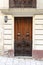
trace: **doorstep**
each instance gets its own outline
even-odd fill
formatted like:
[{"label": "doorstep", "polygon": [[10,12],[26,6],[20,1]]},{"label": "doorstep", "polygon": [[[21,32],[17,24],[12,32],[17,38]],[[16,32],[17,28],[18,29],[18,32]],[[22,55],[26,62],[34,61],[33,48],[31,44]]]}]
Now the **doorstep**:
[{"label": "doorstep", "polygon": [[43,61],[36,60],[32,59],[22,59],[12,58],[4,57],[0,56],[0,65],[43,65]]}]

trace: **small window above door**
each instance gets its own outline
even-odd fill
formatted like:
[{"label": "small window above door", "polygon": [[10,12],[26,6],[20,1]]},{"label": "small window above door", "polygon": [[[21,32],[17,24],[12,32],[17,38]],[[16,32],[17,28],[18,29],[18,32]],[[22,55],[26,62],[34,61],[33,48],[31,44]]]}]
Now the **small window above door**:
[{"label": "small window above door", "polygon": [[12,8],[36,8],[36,0],[9,0],[9,7]]}]

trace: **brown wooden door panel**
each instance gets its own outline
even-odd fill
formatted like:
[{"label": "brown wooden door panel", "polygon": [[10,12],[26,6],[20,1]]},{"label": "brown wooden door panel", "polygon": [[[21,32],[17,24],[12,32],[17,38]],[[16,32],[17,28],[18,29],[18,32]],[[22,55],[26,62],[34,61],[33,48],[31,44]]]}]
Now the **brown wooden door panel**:
[{"label": "brown wooden door panel", "polygon": [[15,17],[14,30],[15,28],[14,32],[15,30],[14,35],[15,42],[14,47],[14,52],[15,56],[31,56],[32,54],[32,17]]}]

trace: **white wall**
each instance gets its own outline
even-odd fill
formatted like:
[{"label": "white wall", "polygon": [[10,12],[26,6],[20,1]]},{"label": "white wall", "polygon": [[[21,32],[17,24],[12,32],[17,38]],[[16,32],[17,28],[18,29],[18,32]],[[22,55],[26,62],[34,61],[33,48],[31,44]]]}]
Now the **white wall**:
[{"label": "white wall", "polygon": [[9,0],[0,0],[0,9],[8,9],[9,7]]},{"label": "white wall", "polygon": [[0,54],[3,54],[3,22],[4,20],[3,21],[4,18],[2,13],[1,12],[0,10]]},{"label": "white wall", "polygon": [[33,40],[34,38],[33,42],[34,46],[33,49],[36,50],[43,50],[43,15],[35,15],[34,18],[34,22],[33,20],[34,25],[33,23],[34,30],[33,31],[34,33]]},{"label": "white wall", "polygon": [[43,9],[43,0],[37,0],[37,9]]},{"label": "white wall", "polygon": [[[4,47],[4,51],[13,49],[14,47],[13,48],[14,44],[14,17],[11,15],[6,15],[8,18],[8,20],[6,24],[4,21],[3,26],[3,41]],[[4,16],[5,16],[5,15],[4,14]]]},{"label": "white wall", "polygon": [[[3,52],[9,50],[14,49],[14,17],[11,15],[6,15],[2,14],[0,11],[0,54],[1,54],[5,53]],[[7,16],[8,18],[7,24],[6,22],[5,24],[4,18],[4,16]]]}]

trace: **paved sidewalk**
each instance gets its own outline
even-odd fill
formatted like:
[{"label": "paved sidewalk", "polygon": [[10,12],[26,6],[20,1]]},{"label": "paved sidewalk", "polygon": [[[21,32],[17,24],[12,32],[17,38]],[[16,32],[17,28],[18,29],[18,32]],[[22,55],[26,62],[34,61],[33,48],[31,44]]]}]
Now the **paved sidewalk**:
[{"label": "paved sidewalk", "polygon": [[30,59],[20,59],[14,58],[2,57],[1,55],[0,60],[0,65],[43,65],[43,61],[39,61],[32,59],[34,60]]}]

